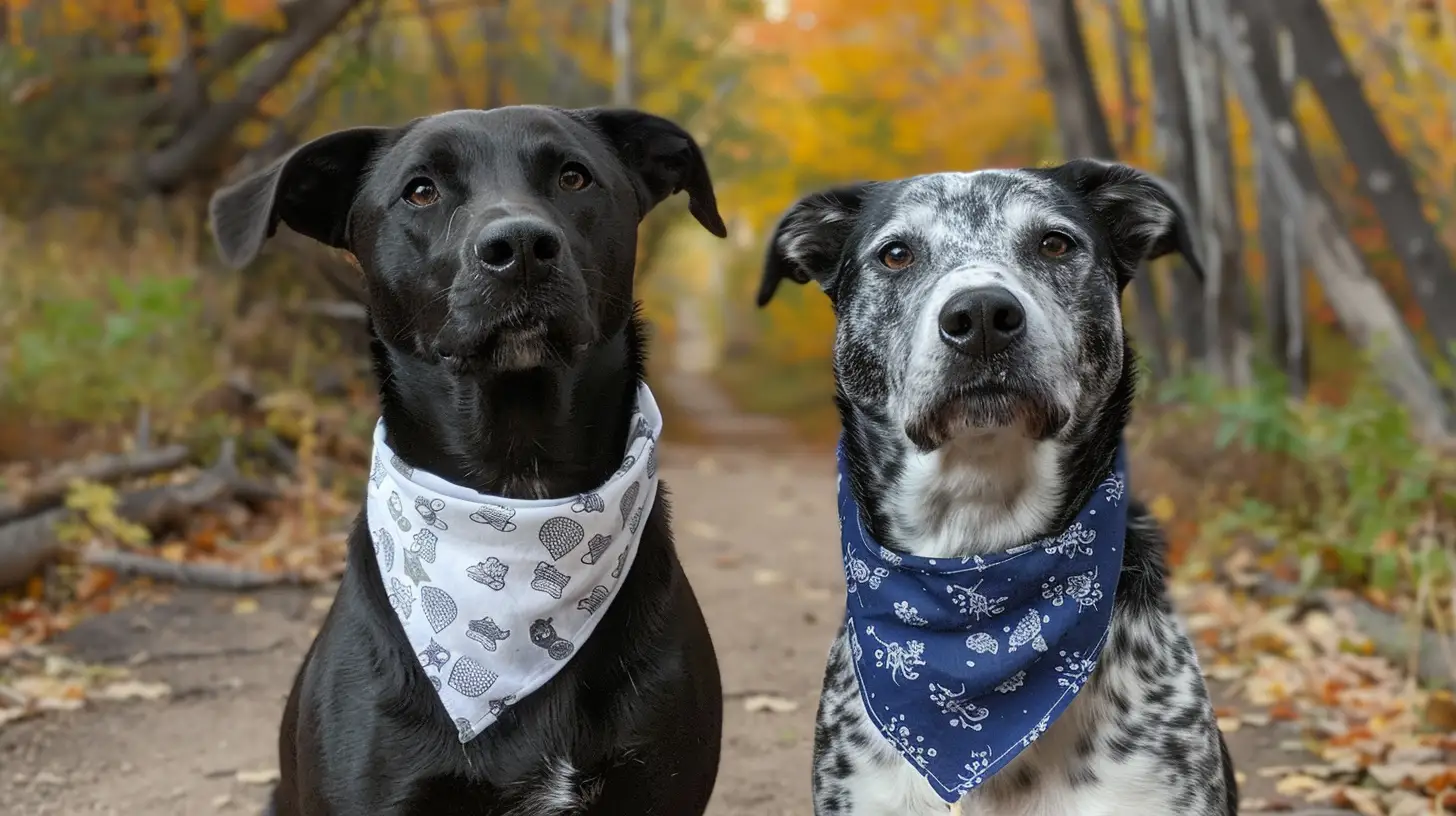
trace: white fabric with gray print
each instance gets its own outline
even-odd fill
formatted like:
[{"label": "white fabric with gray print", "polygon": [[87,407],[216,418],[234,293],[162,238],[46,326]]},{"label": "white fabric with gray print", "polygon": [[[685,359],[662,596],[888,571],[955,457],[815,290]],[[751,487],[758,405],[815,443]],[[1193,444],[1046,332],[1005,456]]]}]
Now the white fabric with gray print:
[{"label": "white fabric with gray print", "polygon": [[389,601],[442,703],[457,727],[462,744],[482,733],[508,707],[547,683],[582,646],[606,611],[631,566],[657,493],[658,444],[663,419],[646,384],[641,385],[622,466],[595,491],[563,499],[515,500],[478,493],[407,465],[388,448],[383,421],[376,425],[366,512],[379,570]]}]

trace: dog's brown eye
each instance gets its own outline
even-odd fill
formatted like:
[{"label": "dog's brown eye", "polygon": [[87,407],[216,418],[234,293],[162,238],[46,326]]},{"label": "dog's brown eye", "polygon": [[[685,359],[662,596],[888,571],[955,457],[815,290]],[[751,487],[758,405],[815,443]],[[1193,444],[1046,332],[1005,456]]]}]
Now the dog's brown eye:
[{"label": "dog's brown eye", "polygon": [[573,162],[564,166],[559,177],[559,183],[562,189],[570,191],[579,191],[586,188],[593,182],[588,170],[581,164]]},{"label": "dog's brown eye", "polygon": [[439,191],[433,182],[426,178],[420,177],[411,180],[406,186],[402,198],[408,203],[416,207],[427,207],[439,200]]},{"label": "dog's brown eye", "polygon": [[882,248],[879,254],[879,260],[888,268],[895,271],[903,270],[914,262],[914,254],[906,244],[897,241],[888,244]]},{"label": "dog's brown eye", "polygon": [[1074,245],[1071,238],[1059,232],[1050,232],[1043,236],[1039,245],[1040,254],[1048,258],[1059,258],[1070,252]]}]

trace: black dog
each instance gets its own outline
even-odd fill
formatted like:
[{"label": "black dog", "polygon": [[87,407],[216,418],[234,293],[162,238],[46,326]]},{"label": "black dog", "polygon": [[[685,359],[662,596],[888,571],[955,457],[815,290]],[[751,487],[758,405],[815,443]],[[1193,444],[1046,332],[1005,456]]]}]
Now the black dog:
[{"label": "black dog", "polygon": [[[595,489],[619,466],[644,365],[643,331],[632,300],[637,223],[670,194],[686,190],[694,217],[718,237],[726,235],[701,151],[688,133],[665,119],[632,110],[514,107],[440,114],[396,128],[362,127],[323,136],[214,197],[211,216],[223,258],[234,267],[248,263],[281,221],[304,235],[355,254],[368,282],[374,366],[390,445],[405,463],[476,491],[523,499],[569,496]],[[665,496],[658,495],[632,569],[592,636],[546,686],[516,703],[481,736],[462,745],[387,599],[362,512],[350,538],[347,568],[331,610],[303,662],[285,710],[280,735],[281,778],[270,807],[278,814],[513,814],[700,814],[710,798],[719,762],[722,706],[719,671],[705,621],[675,554]]]}]

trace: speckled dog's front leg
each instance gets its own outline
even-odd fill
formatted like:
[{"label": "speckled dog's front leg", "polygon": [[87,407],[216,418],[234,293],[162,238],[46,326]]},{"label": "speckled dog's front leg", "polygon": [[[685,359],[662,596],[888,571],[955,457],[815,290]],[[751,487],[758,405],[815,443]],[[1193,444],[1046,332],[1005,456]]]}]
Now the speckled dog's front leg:
[{"label": "speckled dog's front leg", "polygon": [[876,729],[864,710],[859,687],[854,671],[847,637],[841,632],[831,648],[817,717],[812,780],[813,798],[816,816],[943,816],[949,812],[948,806],[937,797],[925,781]]}]

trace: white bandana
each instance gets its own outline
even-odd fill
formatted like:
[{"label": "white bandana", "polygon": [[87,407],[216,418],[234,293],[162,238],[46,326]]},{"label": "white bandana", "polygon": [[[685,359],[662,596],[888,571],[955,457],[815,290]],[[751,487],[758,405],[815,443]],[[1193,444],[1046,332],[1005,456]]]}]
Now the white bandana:
[{"label": "white bandana", "polygon": [[622,466],[597,490],[565,499],[515,500],[478,493],[407,465],[387,447],[382,419],[376,426],[366,512],[379,570],[389,600],[443,705],[456,724],[463,744],[491,725],[506,708],[547,683],[583,644],[600,621],[631,565],[657,493],[657,449],[663,421],[650,390],[642,384]]}]

